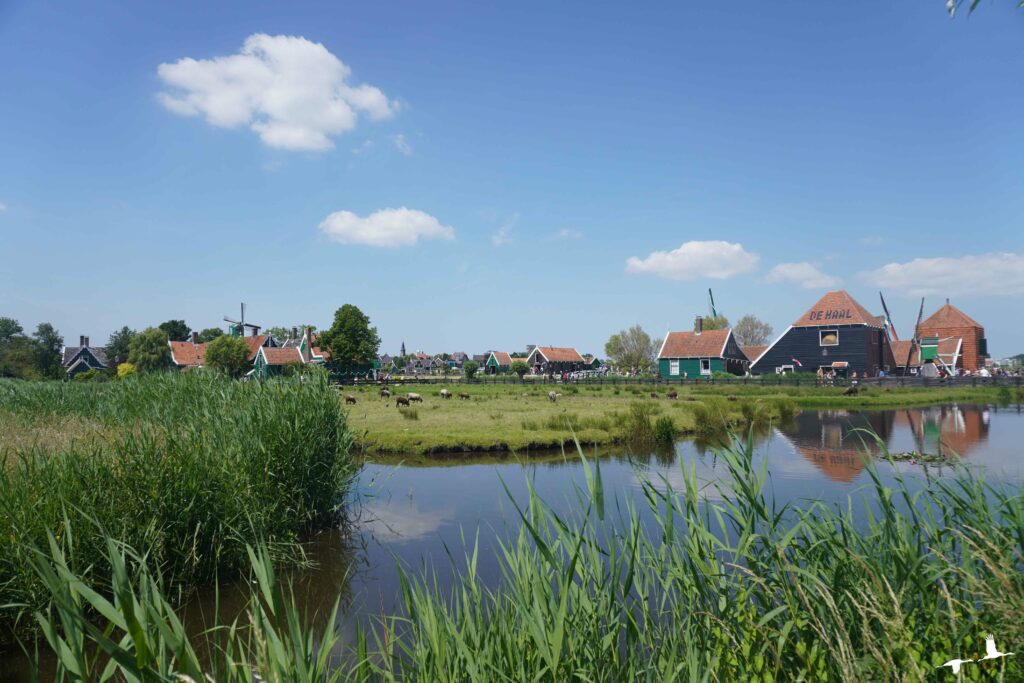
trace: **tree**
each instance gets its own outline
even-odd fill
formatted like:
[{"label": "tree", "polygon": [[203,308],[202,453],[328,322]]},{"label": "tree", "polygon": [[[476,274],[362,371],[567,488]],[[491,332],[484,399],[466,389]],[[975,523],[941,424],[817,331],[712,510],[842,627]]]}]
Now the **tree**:
[{"label": "tree", "polygon": [[222,335],[207,344],[205,352],[205,366],[223,372],[233,377],[240,376],[248,364],[249,347],[242,338]]},{"label": "tree", "polygon": [[137,332],[124,325],[120,330],[115,331],[109,338],[105,348],[109,360],[114,361],[119,358],[128,358],[130,342]]},{"label": "tree", "polygon": [[40,323],[33,336],[36,344],[35,362],[38,372],[44,377],[59,379],[63,373],[61,366],[61,350],[64,344],[64,339],[50,323]]},{"label": "tree", "polygon": [[36,366],[36,346],[32,339],[22,334],[15,334],[4,341],[0,342],[0,377],[11,377],[25,379],[37,379],[41,378]]},{"label": "tree", "polygon": [[[702,324],[703,330],[716,330],[725,329],[730,326],[729,320],[723,315],[716,316],[708,316],[702,318]],[[694,331],[696,331],[696,321],[694,327]]]},{"label": "tree", "polygon": [[637,324],[627,330],[623,330],[611,336],[605,346],[605,354],[617,367],[640,370],[644,370],[650,367],[654,360],[661,342],[657,339],[653,339]]},{"label": "tree", "polygon": [[124,379],[137,374],[137,369],[131,362],[125,362],[118,365],[116,374],[118,379]]},{"label": "tree", "polygon": [[130,343],[128,361],[135,367],[137,371],[142,373],[163,370],[169,368],[171,363],[171,357],[167,334],[161,328],[148,328],[142,332],[134,336]]},{"label": "tree", "polygon": [[23,328],[17,320],[7,317],[0,317],[0,343],[9,342],[12,338],[23,335]]},{"label": "tree", "polygon": [[465,377],[469,379],[473,379],[480,366],[478,362],[470,360],[463,363],[463,370]]},{"label": "tree", "polygon": [[510,368],[512,372],[516,374],[521,381],[524,376],[529,370],[529,366],[524,362],[520,361],[515,361],[517,362],[513,362]]},{"label": "tree", "polygon": [[369,318],[355,305],[346,304],[337,310],[331,327],[320,334],[320,345],[329,349],[332,361],[339,363],[344,366],[369,366],[377,359],[380,340],[376,328],[371,327]]},{"label": "tree", "polygon": [[206,328],[199,332],[198,337],[200,343],[209,343],[225,334],[221,328],[215,327]]},{"label": "tree", "polygon": [[190,329],[184,320],[168,320],[158,326],[158,329],[164,332],[168,340],[173,341],[186,341],[189,337]]},{"label": "tree", "polygon": [[733,332],[737,342],[742,346],[759,345],[767,344],[771,337],[773,330],[770,325],[762,321],[752,314],[747,314],[742,317],[733,328]]}]

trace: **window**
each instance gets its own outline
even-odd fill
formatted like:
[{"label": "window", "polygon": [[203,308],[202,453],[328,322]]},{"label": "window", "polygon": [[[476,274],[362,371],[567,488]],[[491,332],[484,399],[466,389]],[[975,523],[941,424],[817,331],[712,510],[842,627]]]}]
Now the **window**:
[{"label": "window", "polygon": [[838,330],[819,330],[819,346],[838,346],[839,342],[838,334]]},{"label": "window", "polygon": [[711,374],[710,359],[700,359],[700,371],[702,375],[707,375]]},{"label": "window", "polygon": [[680,373],[680,360],[670,360],[669,369],[669,374],[672,376],[678,376]]},{"label": "window", "polygon": [[776,368],[776,374],[784,375],[788,373],[792,373],[794,370],[794,365],[784,365]]}]

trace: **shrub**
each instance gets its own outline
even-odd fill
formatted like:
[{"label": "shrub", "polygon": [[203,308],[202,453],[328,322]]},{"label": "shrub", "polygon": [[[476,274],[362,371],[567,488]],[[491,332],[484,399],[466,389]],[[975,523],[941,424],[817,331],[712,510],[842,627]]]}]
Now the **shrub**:
[{"label": "shrub", "polygon": [[670,444],[674,443],[677,437],[677,431],[673,420],[668,416],[661,416],[656,421],[654,425],[654,438],[657,443],[664,444]]},{"label": "shrub", "polygon": [[248,360],[249,352],[248,346],[243,338],[226,335],[222,335],[209,342],[206,346],[205,353],[205,365],[210,368],[224,373],[232,377],[238,377],[250,365]]},{"label": "shrub", "polygon": [[125,379],[138,373],[135,365],[129,362],[125,362],[118,365],[117,368],[116,375],[118,379]]},{"label": "shrub", "polygon": [[404,419],[414,421],[418,421],[419,419],[418,409],[414,408],[407,408],[398,410]]}]

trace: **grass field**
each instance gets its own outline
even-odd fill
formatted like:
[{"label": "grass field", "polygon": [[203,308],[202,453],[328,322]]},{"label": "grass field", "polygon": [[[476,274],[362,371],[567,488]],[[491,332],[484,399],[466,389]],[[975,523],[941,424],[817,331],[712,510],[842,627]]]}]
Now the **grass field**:
[{"label": "grass field", "polygon": [[[756,422],[784,419],[798,408],[890,408],[950,402],[1005,402],[1021,399],[1006,389],[985,387],[869,389],[855,396],[844,396],[841,387],[733,385],[688,385],[684,387],[641,385],[550,385],[528,384],[453,384],[447,387],[455,396],[445,401],[439,394],[444,385],[408,384],[393,388],[397,395],[419,393],[425,400],[408,408],[396,408],[393,400],[379,399],[377,386],[345,387],[341,391],[356,398],[356,404],[348,407],[350,423],[363,450],[368,453],[397,453],[420,454],[465,451],[524,451],[555,448],[571,442],[574,434],[585,445],[599,445],[627,442],[643,435],[646,421],[654,425],[660,420],[669,420],[676,435],[705,436]],[[563,394],[553,403],[548,399],[549,390]],[[667,392],[678,391],[678,401],[667,400]],[[467,392],[471,400],[459,400],[458,393]]]}]

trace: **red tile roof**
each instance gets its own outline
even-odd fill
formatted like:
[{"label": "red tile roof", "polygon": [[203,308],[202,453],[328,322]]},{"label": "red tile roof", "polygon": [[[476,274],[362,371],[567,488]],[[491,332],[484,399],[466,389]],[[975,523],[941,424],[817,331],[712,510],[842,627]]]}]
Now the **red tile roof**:
[{"label": "red tile roof", "polygon": [[538,346],[536,350],[543,355],[548,362],[554,362],[583,363],[583,358],[575,348],[558,347],[542,347]]},{"label": "red tile roof", "polygon": [[198,367],[203,365],[205,361],[205,343],[198,344],[194,344],[190,341],[169,341],[173,360],[176,365],[180,367]]},{"label": "red tile roof", "polygon": [[793,327],[812,327],[842,325],[865,325],[882,329],[883,323],[854,299],[850,294],[842,290],[835,290],[827,293],[813,306],[804,313],[798,320],[793,323]]},{"label": "red tile roof", "polygon": [[971,327],[984,329],[982,325],[968,316],[959,309],[948,303],[947,303],[922,322],[920,326],[922,330],[929,328],[944,328]]},{"label": "red tile roof", "polygon": [[255,358],[259,348],[265,346],[269,339],[269,335],[259,335],[244,337],[243,338],[249,349],[248,361],[252,362]]},{"label": "red tile roof", "polygon": [[501,366],[510,366],[512,362],[512,359],[509,353],[495,351],[491,353],[495,358],[496,362]]},{"label": "red tile roof", "polygon": [[730,328],[722,330],[707,330],[698,335],[691,331],[669,332],[663,344],[658,358],[698,358],[721,357],[727,340],[731,332]]},{"label": "red tile roof", "polygon": [[744,353],[751,362],[756,361],[764,352],[768,347],[768,345],[750,345],[741,347]]},{"label": "red tile roof", "polygon": [[263,347],[263,353],[268,365],[276,366],[283,365],[294,362],[302,362],[302,357],[297,348],[293,347],[282,348],[278,347]]}]

